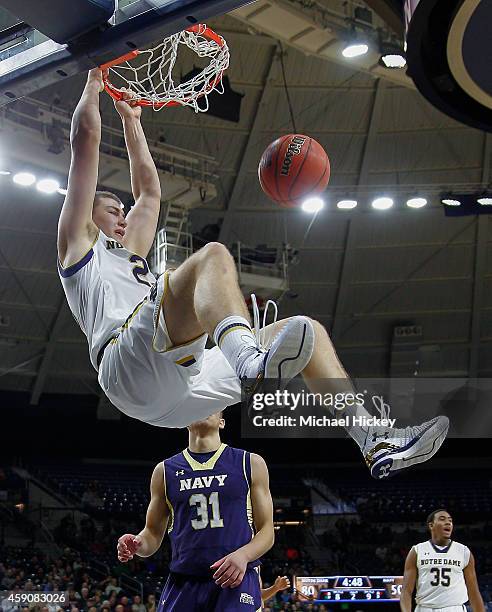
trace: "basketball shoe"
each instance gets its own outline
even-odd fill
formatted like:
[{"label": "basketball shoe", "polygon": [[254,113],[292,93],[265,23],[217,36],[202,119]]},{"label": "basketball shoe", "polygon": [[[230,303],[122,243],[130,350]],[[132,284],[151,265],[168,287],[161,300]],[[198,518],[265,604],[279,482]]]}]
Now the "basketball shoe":
[{"label": "basketball shoe", "polygon": [[314,345],[314,329],[308,318],[301,316],[295,316],[290,319],[273,340],[268,350],[258,350],[249,360],[242,379],[243,387],[249,408],[251,397],[256,393],[261,392],[265,380],[275,381],[275,389],[285,388],[287,382],[296,376],[305,368],[312,356]]},{"label": "basketball shoe", "polygon": [[411,466],[427,461],[437,452],[446,437],[449,427],[449,419],[444,416],[439,416],[421,425],[402,428],[382,428],[372,427],[368,429],[365,441],[361,449],[366,463],[370,470],[372,476],[376,479],[382,479],[393,476]]}]

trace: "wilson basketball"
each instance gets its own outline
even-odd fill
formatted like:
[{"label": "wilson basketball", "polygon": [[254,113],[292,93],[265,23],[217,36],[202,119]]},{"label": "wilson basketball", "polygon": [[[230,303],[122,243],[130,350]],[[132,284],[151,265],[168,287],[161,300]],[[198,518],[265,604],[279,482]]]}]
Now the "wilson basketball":
[{"label": "wilson basketball", "polygon": [[267,196],[281,205],[287,207],[294,207],[300,205],[305,198],[321,193],[327,186],[330,176],[330,164],[329,159],[324,149],[317,141],[310,137],[298,134],[290,134],[279,138],[269,145],[261,157],[258,171],[261,187]]}]

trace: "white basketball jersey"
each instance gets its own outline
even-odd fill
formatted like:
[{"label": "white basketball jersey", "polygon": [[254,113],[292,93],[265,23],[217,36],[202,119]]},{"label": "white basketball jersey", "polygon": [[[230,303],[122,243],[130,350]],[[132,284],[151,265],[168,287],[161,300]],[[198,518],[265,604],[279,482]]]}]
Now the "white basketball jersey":
[{"label": "white basketball jersey", "polygon": [[464,568],[468,565],[470,557],[470,550],[462,544],[453,541],[444,549],[437,548],[430,540],[413,546],[417,556],[416,562],[418,574],[416,596],[417,605],[428,608],[442,608],[450,606],[460,606],[468,601],[468,595],[463,573]]},{"label": "white basketball jersey", "polygon": [[127,250],[118,243],[99,232],[98,237],[88,253],[77,263],[64,269],[58,261],[58,270],[68,303],[74,317],[87,337],[91,362],[97,371],[97,356],[100,349],[133,312],[136,307],[148,294],[155,280],[145,259]]}]

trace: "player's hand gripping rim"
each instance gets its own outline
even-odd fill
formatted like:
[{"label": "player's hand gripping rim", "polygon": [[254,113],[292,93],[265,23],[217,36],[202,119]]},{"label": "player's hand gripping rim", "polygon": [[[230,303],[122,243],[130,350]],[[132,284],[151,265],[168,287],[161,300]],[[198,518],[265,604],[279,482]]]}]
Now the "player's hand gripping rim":
[{"label": "player's hand gripping rim", "polygon": [[242,583],[246,570],[248,561],[245,555],[240,551],[236,551],[220,559],[210,566],[211,568],[216,570],[213,576],[216,584],[222,588],[236,588]]},{"label": "player's hand gripping rim", "polygon": [[121,562],[125,563],[133,559],[135,554],[142,544],[140,536],[131,534],[125,534],[118,539],[117,547],[118,559]]}]

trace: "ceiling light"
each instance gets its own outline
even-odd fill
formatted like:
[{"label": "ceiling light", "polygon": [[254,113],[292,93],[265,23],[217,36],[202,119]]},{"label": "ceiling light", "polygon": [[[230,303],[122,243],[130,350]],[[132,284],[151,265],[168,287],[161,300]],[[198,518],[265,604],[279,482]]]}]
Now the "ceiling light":
[{"label": "ceiling light", "polygon": [[43,179],[37,182],[36,188],[39,191],[46,194],[51,194],[56,193],[60,186],[57,180],[47,178],[49,179]]},{"label": "ceiling light", "polygon": [[400,69],[404,68],[407,64],[405,54],[399,45],[392,43],[383,43],[381,46],[381,54],[379,62],[383,67],[390,69]]},{"label": "ceiling light", "polygon": [[345,46],[345,47],[342,51],[342,55],[347,58],[352,58],[364,55],[368,52],[369,48],[366,43],[352,42]]},{"label": "ceiling light", "polygon": [[482,197],[477,200],[477,202],[481,205],[488,206],[492,205],[492,198],[490,197]]},{"label": "ceiling light", "polygon": [[62,195],[66,195],[67,193],[67,189],[65,188],[58,188],[57,190],[58,194]]},{"label": "ceiling light", "polygon": [[380,60],[382,64],[385,68],[392,69],[400,69],[405,68],[407,64],[406,59],[403,54],[387,54],[381,56]]},{"label": "ceiling light", "polygon": [[33,184],[36,180],[36,178],[33,174],[26,172],[19,172],[21,173],[16,173],[13,177],[13,182],[21,186],[29,186]]},{"label": "ceiling light", "polygon": [[408,199],[406,203],[408,207],[413,208],[421,208],[427,205],[427,203],[428,203],[426,198],[417,197]]},{"label": "ceiling light", "polygon": [[322,199],[318,197],[312,197],[305,200],[302,204],[302,208],[305,212],[312,213],[316,213],[323,209],[324,203]]},{"label": "ceiling light", "polygon": [[394,203],[393,199],[388,197],[381,197],[374,199],[372,203],[372,207],[378,210],[386,210],[392,207]]},{"label": "ceiling light", "polygon": [[7,170],[0,170],[0,176],[7,176],[11,174],[11,172]]},{"label": "ceiling light", "polygon": [[458,200],[449,198],[445,198],[441,200],[442,203],[448,206],[460,206],[461,204],[462,203]]},{"label": "ceiling light", "polygon": [[337,203],[338,208],[343,210],[347,210],[355,208],[358,204],[356,200],[342,200]]}]

